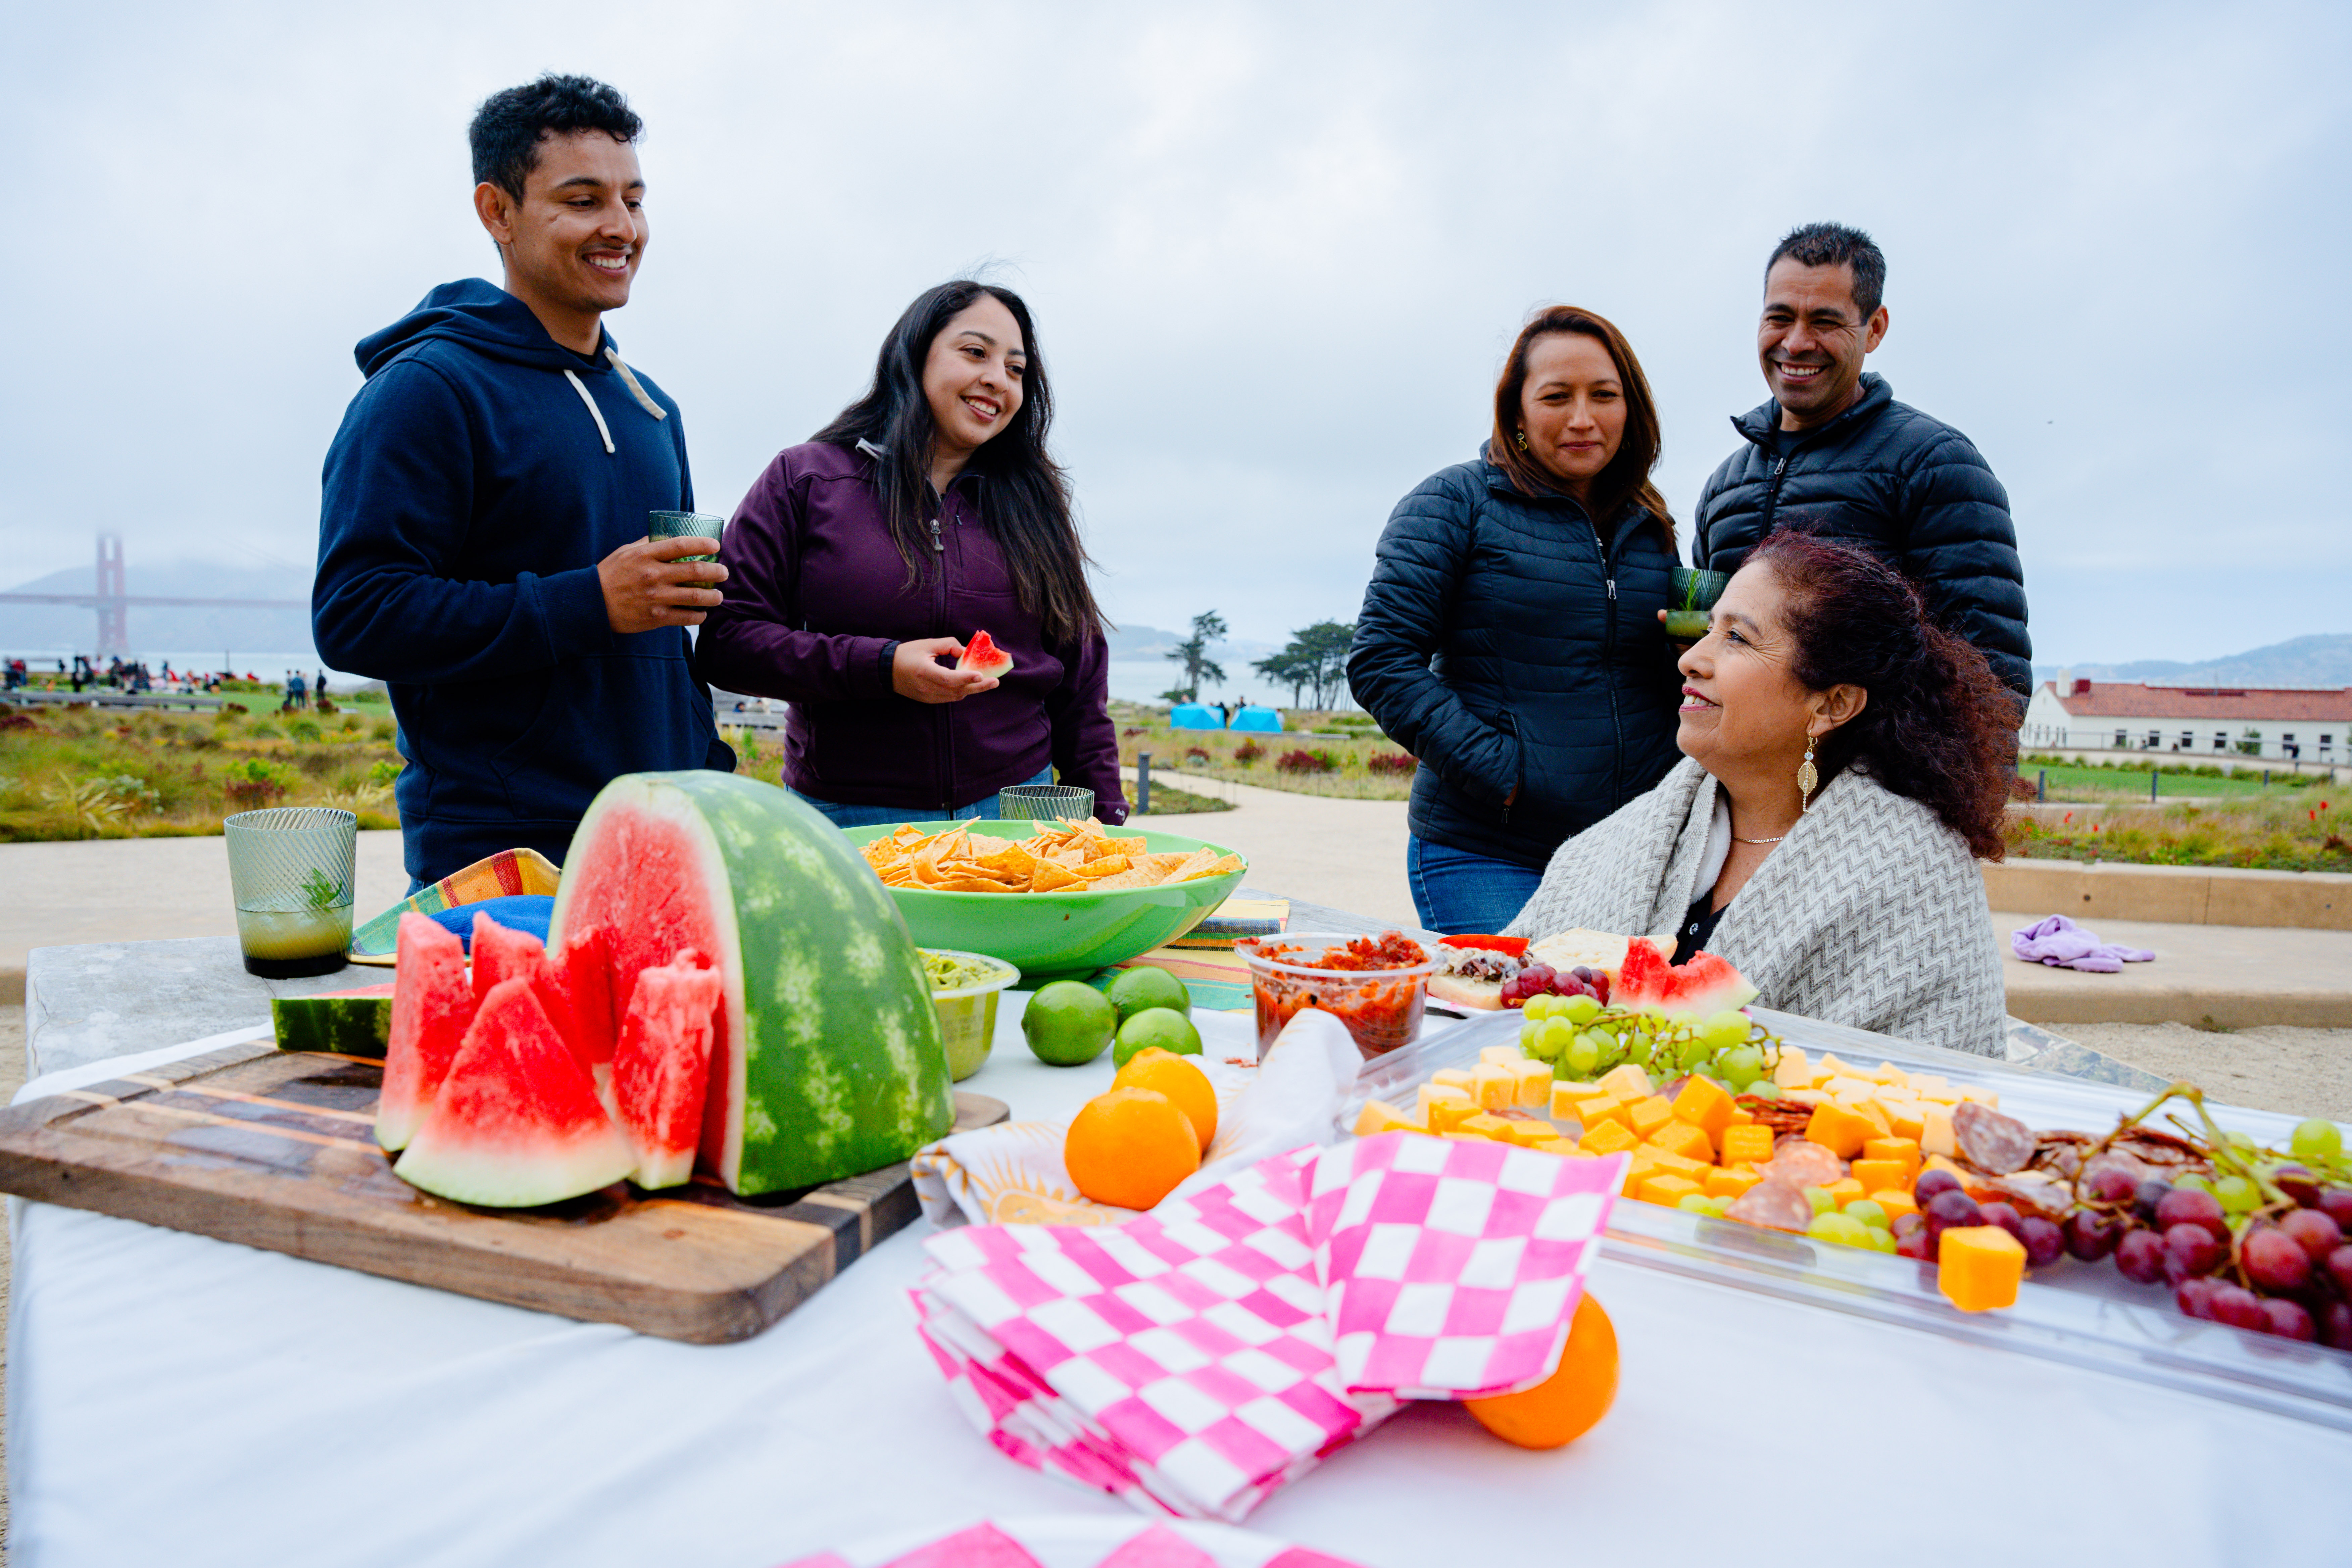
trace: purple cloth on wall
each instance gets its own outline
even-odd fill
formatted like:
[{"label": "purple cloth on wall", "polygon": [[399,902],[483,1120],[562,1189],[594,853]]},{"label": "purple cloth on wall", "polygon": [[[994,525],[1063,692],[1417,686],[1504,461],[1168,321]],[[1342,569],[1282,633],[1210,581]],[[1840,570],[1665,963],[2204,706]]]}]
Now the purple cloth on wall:
[{"label": "purple cloth on wall", "polygon": [[2086,972],[2110,973],[2119,972],[2124,963],[2150,962],[2156,955],[2150,951],[2101,942],[2097,935],[2063,915],[2053,915],[2011,933],[2012,950],[2021,960]]}]

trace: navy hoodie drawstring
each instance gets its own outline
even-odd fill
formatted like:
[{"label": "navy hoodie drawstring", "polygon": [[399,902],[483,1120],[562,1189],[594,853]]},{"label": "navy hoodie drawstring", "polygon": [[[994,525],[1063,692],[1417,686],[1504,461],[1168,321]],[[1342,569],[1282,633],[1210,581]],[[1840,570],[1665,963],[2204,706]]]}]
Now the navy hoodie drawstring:
[{"label": "navy hoodie drawstring", "polygon": [[593,396],[578,374],[567,367],[562,374],[572,386],[590,413],[599,431],[605,452],[609,455],[614,454],[616,449],[605,420]]}]

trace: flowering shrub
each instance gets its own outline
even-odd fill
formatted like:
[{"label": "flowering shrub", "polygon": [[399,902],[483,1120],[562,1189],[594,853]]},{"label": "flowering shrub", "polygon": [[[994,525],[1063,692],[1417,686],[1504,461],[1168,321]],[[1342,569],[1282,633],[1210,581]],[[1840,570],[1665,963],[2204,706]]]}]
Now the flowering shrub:
[{"label": "flowering shrub", "polygon": [[1366,759],[1366,770],[1373,774],[1389,775],[1409,775],[1417,771],[1417,760],[1407,752],[1374,753]]},{"label": "flowering shrub", "polygon": [[1281,754],[1276,764],[1278,771],[1297,773],[1322,773],[1335,771],[1339,763],[1328,750],[1309,751],[1303,749],[1296,749]]},{"label": "flowering shrub", "polygon": [[1265,755],[1265,748],[1254,740],[1246,740],[1232,753],[1234,761],[1244,766],[1253,765]]}]

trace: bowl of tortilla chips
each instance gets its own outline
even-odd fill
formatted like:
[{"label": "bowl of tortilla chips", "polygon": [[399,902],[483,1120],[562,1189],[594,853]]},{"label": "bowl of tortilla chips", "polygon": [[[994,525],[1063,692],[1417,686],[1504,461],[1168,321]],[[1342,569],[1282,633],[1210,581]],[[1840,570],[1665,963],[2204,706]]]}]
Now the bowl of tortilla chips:
[{"label": "bowl of tortilla chips", "polygon": [[1019,966],[1024,986],[1050,977],[1083,974],[1136,956],[1189,931],[1237,889],[1247,869],[1241,857],[1220,846],[1158,831],[1106,828],[1092,819],[1045,824],[1025,821],[918,822],[850,829],[847,835],[889,889],[918,946],[980,952]]}]

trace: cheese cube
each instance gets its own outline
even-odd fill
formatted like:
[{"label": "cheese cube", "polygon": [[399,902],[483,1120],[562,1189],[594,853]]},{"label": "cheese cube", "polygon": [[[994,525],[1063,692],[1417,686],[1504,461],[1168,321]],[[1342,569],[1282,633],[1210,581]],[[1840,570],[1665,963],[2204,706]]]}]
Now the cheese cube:
[{"label": "cheese cube", "polygon": [[1624,1063],[1606,1073],[1598,1081],[1599,1086],[1607,1089],[1620,1100],[1631,1102],[1648,1098],[1653,1092],[1650,1080],[1644,1069],[1631,1063]]},{"label": "cheese cube", "polygon": [[1580,1152],[1579,1146],[1575,1140],[1556,1136],[1524,1145],[1540,1152],[1565,1157],[1573,1156]]},{"label": "cheese cube", "polygon": [[1718,1139],[1728,1125],[1734,1103],[1729,1093],[1712,1079],[1695,1074],[1687,1079],[1683,1089],[1671,1104],[1675,1116],[1700,1130],[1712,1143]]},{"label": "cheese cube", "polygon": [[1508,1069],[1515,1075],[1517,1091],[1516,1100],[1517,1107],[1540,1110],[1548,1109],[1553,1079],[1550,1068],[1545,1062],[1522,1058]]},{"label": "cheese cube", "polygon": [[1390,1131],[1425,1131],[1425,1124],[1398,1108],[1379,1100],[1367,1100],[1352,1130],[1360,1137]]},{"label": "cheese cube", "polygon": [[1882,1062],[1879,1068],[1874,1070],[1871,1076],[1877,1081],[1883,1084],[1896,1086],[1907,1085],[1909,1079],[1905,1070],[1889,1062]]},{"label": "cheese cube", "polygon": [[1458,1088],[1466,1092],[1470,1090],[1473,1079],[1471,1070],[1465,1068],[1445,1068],[1433,1072],[1429,1082],[1442,1086]]},{"label": "cheese cube", "polygon": [[1669,1173],[1663,1173],[1643,1178],[1634,1195],[1644,1201],[1670,1207],[1675,1206],[1683,1196],[1700,1194],[1703,1190],[1700,1184],[1685,1176]]},{"label": "cheese cube", "polygon": [[1754,1170],[1737,1170],[1719,1168],[1713,1171],[1704,1179],[1703,1188],[1708,1196],[1738,1197],[1760,1182],[1761,1178]]},{"label": "cheese cube", "polygon": [[1581,1103],[1578,1119],[1589,1129],[1602,1122],[1612,1122],[1622,1126],[1629,1133],[1633,1131],[1629,1106],[1612,1097],[1604,1100],[1588,1100]]},{"label": "cheese cube", "polygon": [[1854,1075],[1854,1069],[1843,1062],[1832,1053],[1825,1052],[1815,1065],[1815,1083],[1819,1084],[1831,1078]]},{"label": "cheese cube", "polygon": [[1690,1158],[1711,1163],[1714,1150],[1706,1131],[1676,1116],[1650,1135],[1647,1141],[1652,1146]]},{"label": "cheese cube", "polygon": [[1482,1062],[1472,1072],[1471,1095],[1483,1110],[1493,1110],[1511,1107],[1517,1103],[1518,1095],[1517,1080],[1515,1074]]},{"label": "cheese cube", "polygon": [[1905,1163],[1910,1174],[1916,1174],[1922,1155],[1916,1140],[1906,1137],[1890,1137],[1866,1141],[1863,1158],[1876,1161],[1890,1160]]},{"label": "cheese cube", "polygon": [[1811,1080],[1811,1070],[1806,1051],[1801,1047],[1783,1045],[1780,1047],[1772,1081],[1783,1089],[1810,1087]]},{"label": "cheese cube", "polygon": [[1865,1196],[1864,1184],[1852,1176],[1846,1176],[1828,1184],[1826,1189],[1835,1205],[1841,1209],[1847,1204],[1860,1200]]},{"label": "cheese cube", "polygon": [[1509,1122],[1490,1113],[1481,1112],[1465,1118],[1456,1125],[1455,1131],[1499,1141],[1509,1141]]},{"label": "cheese cube", "polygon": [[1948,1087],[1948,1081],[1942,1075],[1922,1074],[1913,1074],[1908,1080],[1910,1087],[1923,1095],[1932,1092],[1945,1092]]},{"label": "cheese cube", "polygon": [[1885,1111],[1873,1100],[1862,1100],[1853,1103],[1850,1108],[1855,1113],[1872,1123],[1876,1129],[1875,1136],[1893,1136],[1891,1121]]},{"label": "cheese cube", "polygon": [[1604,1155],[1621,1152],[1635,1148],[1639,1142],[1628,1127],[1614,1120],[1587,1125],[1587,1130],[1579,1142],[1580,1152],[1590,1155]]},{"label": "cheese cube", "polygon": [[1889,1109],[1888,1117],[1890,1128],[1896,1138],[1918,1143],[1923,1134],[1927,1110],[1915,1103]]},{"label": "cheese cube", "polygon": [[1721,1141],[1720,1152],[1727,1164],[1746,1162],[1759,1163],[1769,1163],[1776,1138],[1770,1128],[1756,1125],[1727,1129]]},{"label": "cheese cube", "polygon": [[1823,1103],[1815,1108],[1805,1131],[1807,1140],[1824,1145],[1841,1159],[1849,1160],[1860,1152],[1867,1139],[1876,1135],[1875,1123],[1833,1104]]},{"label": "cheese cube", "polygon": [[1664,1126],[1673,1116],[1672,1104],[1662,1096],[1653,1095],[1630,1106],[1629,1112],[1633,1131],[1645,1139]]},{"label": "cheese cube", "polygon": [[2008,1231],[1998,1226],[1958,1226],[1943,1231],[1938,1242],[1938,1289],[1963,1311],[1979,1311],[2008,1307],[2015,1302],[2026,1259],[2025,1248]]},{"label": "cheese cube", "polygon": [[1560,1140],[1560,1135],[1549,1121],[1530,1117],[1498,1117],[1504,1123],[1506,1130],[1500,1136],[1506,1140],[1524,1147],[1535,1147]]},{"label": "cheese cube", "polygon": [[1735,1103],[1727,1121],[1727,1126],[1741,1126],[1753,1125],[1757,1120],[1753,1113]]},{"label": "cheese cube", "polygon": [[1637,1152],[1637,1158],[1646,1157],[1648,1168],[1670,1172],[1685,1176],[1696,1182],[1702,1181],[1706,1173],[1714,1168],[1709,1163],[1654,1145],[1643,1145]]},{"label": "cheese cube", "polygon": [[1584,1121],[1580,1107],[1595,1100],[1614,1100],[1604,1091],[1595,1094],[1591,1086],[1555,1081],[1549,1089],[1549,1113],[1553,1119],[1562,1121]]},{"label": "cheese cube", "polygon": [[1851,1168],[1852,1178],[1858,1182],[1864,1194],[1874,1194],[1884,1189],[1906,1187],[1910,1178],[1910,1168],[1902,1161],[1862,1159],[1853,1162]]},{"label": "cheese cube", "polygon": [[1479,1058],[1481,1064],[1513,1068],[1521,1061],[1527,1059],[1522,1052],[1515,1046],[1492,1046],[1482,1048]]},{"label": "cheese cube", "polygon": [[1433,1082],[1420,1086],[1416,1092],[1416,1115],[1426,1126],[1432,1106],[1440,1101],[1457,1101],[1465,1105],[1471,1104],[1471,1099],[1466,1089]]},{"label": "cheese cube", "polygon": [[1784,1090],[1780,1098],[1786,1102],[1811,1107],[1832,1102],[1827,1095],[1816,1089],[1800,1088]]},{"label": "cheese cube", "polygon": [[1874,1080],[1841,1075],[1831,1079],[1821,1087],[1833,1099],[1842,1101],[1853,1099],[1870,1099],[1874,1097],[1880,1086]]},{"label": "cheese cube", "polygon": [[1885,1209],[1891,1222],[1904,1214],[1915,1214],[1918,1212],[1916,1201],[1910,1192],[1898,1189],[1887,1189],[1871,1192],[1868,1196]]},{"label": "cheese cube", "polygon": [[1938,1110],[1927,1112],[1922,1118],[1922,1131],[1917,1140],[1923,1155],[1955,1155],[1958,1152],[1949,1112]]},{"label": "cheese cube", "polygon": [[1426,1108],[1425,1120],[1429,1131],[1444,1133],[1454,1131],[1472,1117],[1481,1113],[1480,1107],[1465,1097],[1432,1100]]},{"label": "cheese cube", "polygon": [[1990,1109],[1999,1109],[1999,1094],[1995,1090],[1977,1086],[1970,1086],[1962,1089],[1959,1092],[1960,1099],[1979,1103]]}]

